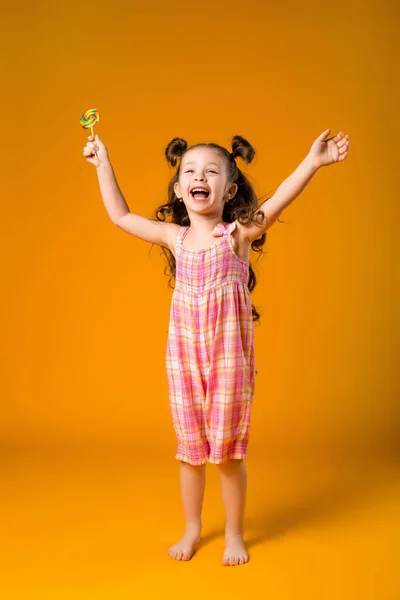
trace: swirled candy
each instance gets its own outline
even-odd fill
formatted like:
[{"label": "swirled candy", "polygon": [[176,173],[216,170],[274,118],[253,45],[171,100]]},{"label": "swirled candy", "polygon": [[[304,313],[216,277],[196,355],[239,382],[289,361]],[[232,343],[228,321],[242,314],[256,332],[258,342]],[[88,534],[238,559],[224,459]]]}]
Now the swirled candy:
[{"label": "swirled candy", "polygon": [[80,123],[83,128],[87,129],[90,127],[92,130],[93,135],[93,131],[92,127],[99,121],[99,114],[97,110],[98,109],[90,109],[84,113],[81,117],[80,119]]}]

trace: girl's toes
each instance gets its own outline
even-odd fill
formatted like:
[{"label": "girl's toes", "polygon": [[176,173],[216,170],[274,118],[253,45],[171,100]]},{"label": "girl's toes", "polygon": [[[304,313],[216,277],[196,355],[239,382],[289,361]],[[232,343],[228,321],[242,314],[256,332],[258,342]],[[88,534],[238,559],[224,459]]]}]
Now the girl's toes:
[{"label": "girl's toes", "polygon": [[239,564],[244,564],[245,560],[245,558],[246,557],[242,556],[240,558]]}]

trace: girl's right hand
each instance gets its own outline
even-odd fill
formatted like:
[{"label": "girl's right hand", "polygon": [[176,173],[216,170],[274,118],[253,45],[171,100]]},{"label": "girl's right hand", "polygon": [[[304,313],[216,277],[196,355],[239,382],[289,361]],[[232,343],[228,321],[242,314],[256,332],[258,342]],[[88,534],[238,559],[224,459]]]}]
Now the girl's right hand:
[{"label": "girl's right hand", "polygon": [[83,150],[83,154],[86,158],[86,160],[92,164],[97,168],[102,164],[109,161],[108,153],[106,147],[100,139],[97,133],[95,137],[91,136],[88,136],[88,141],[86,145]]}]

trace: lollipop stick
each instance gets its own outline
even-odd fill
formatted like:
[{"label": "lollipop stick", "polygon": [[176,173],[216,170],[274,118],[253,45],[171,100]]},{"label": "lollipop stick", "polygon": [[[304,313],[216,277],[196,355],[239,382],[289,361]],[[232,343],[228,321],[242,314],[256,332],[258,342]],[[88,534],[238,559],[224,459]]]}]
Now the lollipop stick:
[{"label": "lollipop stick", "polygon": [[[90,126],[91,130],[91,134],[94,139],[94,137],[93,126]],[[95,157],[98,158],[97,156],[97,152],[95,152]]]}]

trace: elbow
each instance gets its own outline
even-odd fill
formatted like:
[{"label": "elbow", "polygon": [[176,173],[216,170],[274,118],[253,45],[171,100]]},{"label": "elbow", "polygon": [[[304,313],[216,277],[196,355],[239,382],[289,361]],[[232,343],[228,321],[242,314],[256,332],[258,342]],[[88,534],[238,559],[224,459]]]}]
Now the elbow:
[{"label": "elbow", "polygon": [[125,214],[129,214],[128,212],[121,215],[112,217],[110,215],[111,222],[118,227],[122,228],[121,227],[123,218],[127,215]]}]

